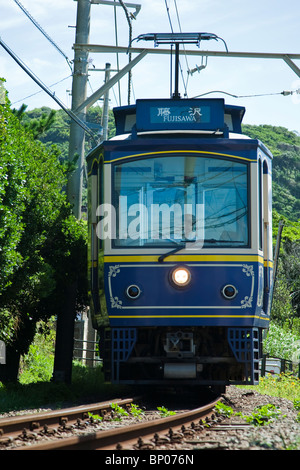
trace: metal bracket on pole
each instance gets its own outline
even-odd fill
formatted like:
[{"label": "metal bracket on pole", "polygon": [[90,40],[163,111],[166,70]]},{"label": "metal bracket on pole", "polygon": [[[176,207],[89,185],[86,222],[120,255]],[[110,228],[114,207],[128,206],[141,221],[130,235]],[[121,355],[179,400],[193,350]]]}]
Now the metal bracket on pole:
[{"label": "metal bracket on pole", "polygon": [[[102,0],[90,0],[90,3],[93,4],[100,4],[114,6],[119,6],[117,7],[123,6],[118,1]],[[141,4],[131,3],[126,2],[125,5],[128,8],[135,8],[135,12],[132,15],[135,19],[141,9]]]},{"label": "metal bracket on pole", "polygon": [[284,54],[283,59],[296,74],[300,77],[300,70],[297,65],[293,62],[289,56],[290,55],[285,55]]},{"label": "metal bracket on pole", "polygon": [[87,109],[91,106],[108,90],[114,85],[130,70],[141,60],[144,58],[147,53],[147,50],[141,50],[140,54],[134,59],[130,62],[119,72],[115,75],[101,87],[96,91],[89,97],[84,101],[75,109],[75,113],[79,112],[86,107]]}]

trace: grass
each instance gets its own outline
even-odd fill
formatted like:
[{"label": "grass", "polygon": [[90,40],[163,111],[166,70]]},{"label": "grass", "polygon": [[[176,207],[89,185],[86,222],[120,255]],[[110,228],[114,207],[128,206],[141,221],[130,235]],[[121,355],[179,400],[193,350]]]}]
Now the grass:
[{"label": "grass", "polygon": [[258,393],[275,397],[285,398],[293,402],[295,409],[298,410],[298,417],[297,421],[300,422],[300,379],[290,374],[282,373],[278,375],[274,375],[268,374],[264,377],[261,377],[260,380],[259,385],[255,386],[239,386],[239,388],[253,389],[257,391]]},{"label": "grass", "polygon": [[[58,409],[64,406],[71,406],[82,401],[89,402],[110,399],[113,393],[120,394],[120,387],[111,385],[105,384],[101,367],[91,368],[82,365],[78,362],[73,363],[72,383],[69,385],[62,383],[55,383],[50,381],[39,381],[35,383],[20,383],[2,384],[0,381],[0,413],[19,410],[43,408],[51,406]],[[256,386],[240,386],[238,388],[253,389],[262,394],[289,399],[293,402],[296,409],[299,409],[299,420],[300,418],[300,380],[292,375],[282,374],[276,376],[268,374],[267,376],[260,379],[260,383]],[[124,393],[126,393],[126,387],[124,387]]]},{"label": "grass", "polygon": [[79,363],[73,363],[72,380],[72,384],[56,383],[49,381],[40,381],[33,383],[8,383],[4,384],[0,382],[0,414],[11,411],[28,410],[49,407],[59,409],[65,406],[70,406],[76,404],[100,401],[111,398],[114,393],[120,393],[120,387],[105,384],[101,367],[94,368],[90,368],[83,366]]},{"label": "grass", "polygon": [[259,385],[255,386],[240,386],[240,388],[253,389],[259,393],[276,397],[286,398],[292,401],[300,401],[300,380],[296,377],[289,374],[284,374],[282,373],[278,375],[274,375],[268,374],[264,377],[261,377],[260,380]]}]

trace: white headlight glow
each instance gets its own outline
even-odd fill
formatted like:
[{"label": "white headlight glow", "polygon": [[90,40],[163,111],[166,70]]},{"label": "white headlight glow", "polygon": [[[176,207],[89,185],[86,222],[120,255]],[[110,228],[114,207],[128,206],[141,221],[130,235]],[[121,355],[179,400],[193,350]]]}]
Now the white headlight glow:
[{"label": "white headlight glow", "polygon": [[189,283],[191,279],[191,275],[188,269],[187,268],[179,267],[172,272],[172,281],[178,286],[183,287],[189,284]]}]

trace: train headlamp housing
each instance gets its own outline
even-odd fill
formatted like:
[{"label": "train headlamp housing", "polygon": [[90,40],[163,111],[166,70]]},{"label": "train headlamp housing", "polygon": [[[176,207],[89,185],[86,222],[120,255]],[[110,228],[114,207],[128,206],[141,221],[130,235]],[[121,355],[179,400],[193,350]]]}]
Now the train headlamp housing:
[{"label": "train headlamp housing", "polygon": [[234,285],[228,284],[229,285],[225,285],[222,289],[222,294],[227,300],[231,300],[231,299],[235,298],[238,292],[238,291]]},{"label": "train headlamp housing", "polygon": [[187,286],[190,282],[191,280],[191,276],[190,272],[187,268],[183,267],[176,267],[172,272],[171,277],[172,281],[175,285],[179,287],[183,287]]},{"label": "train headlamp housing", "polygon": [[131,285],[127,287],[126,292],[127,297],[129,297],[131,299],[136,299],[140,296],[141,292],[140,288],[136,285]]}]

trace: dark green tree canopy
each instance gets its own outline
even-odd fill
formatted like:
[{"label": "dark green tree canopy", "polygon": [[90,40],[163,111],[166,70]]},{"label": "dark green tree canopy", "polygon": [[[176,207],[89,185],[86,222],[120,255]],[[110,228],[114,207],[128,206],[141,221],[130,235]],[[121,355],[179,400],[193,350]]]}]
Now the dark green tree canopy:
[{"label": "dark green tree canopy", "polygon": [[79,308],[86,304],[86,226],[74,218],[63,190],[66,183],[66,175],[64,167],[59,161],[57,149],[48,148],[37,139],[35,133],[26,131],[18,118],[11,110],[8,101],[0,107],[0,296],[0,339],[13,346],[21,353],[26,351],[34,334],[36,322],[61,313],[64,290],[74,279],[78,280],[77,304]]},{"label": "dark green tree canopy", "polygon": [[283,127],[277,127],[269,125],[262,125],[258,126],[250,125],[243,125],[243,132],[251,138],[257,138],[263,142],[271,151],[274,157],[273,164],[273,172],[272,176],[273,182],[273,208],[278,212],[292,221],[296,221],[300,219],[300,136]]}]

